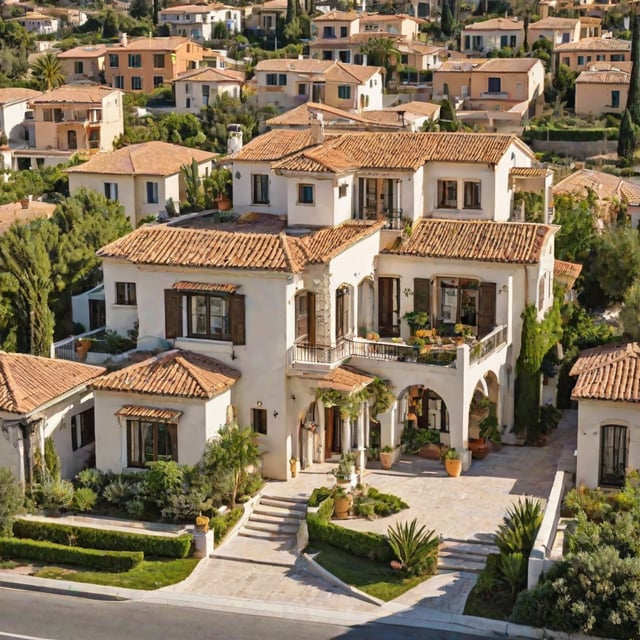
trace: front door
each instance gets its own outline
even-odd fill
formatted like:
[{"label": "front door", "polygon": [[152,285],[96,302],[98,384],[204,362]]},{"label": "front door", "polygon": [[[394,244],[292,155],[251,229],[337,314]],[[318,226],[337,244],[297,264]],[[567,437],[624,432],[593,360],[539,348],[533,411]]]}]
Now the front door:
[{"label": "front door", "polygon": [[599,482],[602,485],[615,486],[623,486],[625,478],[627,463],[627,427],[620,425],[603,425],[601,432],[601,444],[600,459]]},{"label": "front door", "polygon": [[328,459],[332,457],[333,452],[341,452],[341,426],[340,411],[338,407],[325,407],[325,459]]},{"label": "front door", "polygon": [[75,131],[71,130],[70,129],[67,133],[67,139],[68,149],[77,149],[77,135]]}]

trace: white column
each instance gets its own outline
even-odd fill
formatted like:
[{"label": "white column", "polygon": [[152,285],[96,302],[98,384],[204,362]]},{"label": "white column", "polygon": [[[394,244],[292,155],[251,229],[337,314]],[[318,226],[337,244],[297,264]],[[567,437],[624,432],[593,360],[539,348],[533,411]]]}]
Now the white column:
[{"label": "white column", "polygon": [[325,413],[324,406],[321,400],[318,399],[316,407],[317,413],[318,429],[317,429],[319,440],[318,455],[318,459],[314,459],[315,462],[323,462],[325,457],[324,445],[325,441]]},{"label": "white column", "polygon": [[368,404],[367,402],[361,402],[361,409],[357,419],[357,423],[358,429],[357,434],[358,456],[358,464],[360,472],[359,474],[358,481],[360,484],[364,484],[364,472],[366,465],[366,457],[365,453],[366,449],[365,432],[365,420]]},{"label": "white column", "polygon": [[351,448],[351,426],[349,417],[342,418],[342,428],[341,445],[342,453],[350,452]]}]

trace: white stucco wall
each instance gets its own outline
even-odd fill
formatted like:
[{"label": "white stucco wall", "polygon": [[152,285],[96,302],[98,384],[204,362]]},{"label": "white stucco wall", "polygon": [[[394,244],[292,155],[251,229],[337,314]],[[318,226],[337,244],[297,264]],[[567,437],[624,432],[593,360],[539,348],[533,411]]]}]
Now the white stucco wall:
[{"label": "white stucco wall", "polygon": [[597,487],[599,482],[600,448],[602,426],[616,424],[628,427],[628,446],[627,472],[640,468],[640,413],[637,405],[633,403],[592,400],[580,400],[578,404],[578,424],[576,486],[584,485],[588,487]]},{"label": "white stucco wall", "polygon": [[0,131],[2,131],[7,135],[10,145],[13,143],[24,142],[25,138],[25,129],[22,124],[24,120],[27,109],[28,99],[22,101],[0,105]]},{"label": "white stucco wall", "polygon": [[[241,213],[248,211],[253,211],[261,213],[270,213],[278,215],[286,213],[287,209],[287,178],[275,174],[271,170],[269,162],[237,162],[233,162],[233,205],[234,211]],[[252,204],[252,178],[252,174],[269,174],[269,204]]]},{"label": "white stucco wall", "polygon": [[134,177],[116,174],[98,174],[75,172],[69,172],[69,188],[71,195],[80,188],[86,188],[91,189],[103,195],[105,194],[104,183],[116,183],[118,186],[118,201],[123,206],[133,228],[136,226],[136,219],[135,215],[136,209],[134,182]]}]

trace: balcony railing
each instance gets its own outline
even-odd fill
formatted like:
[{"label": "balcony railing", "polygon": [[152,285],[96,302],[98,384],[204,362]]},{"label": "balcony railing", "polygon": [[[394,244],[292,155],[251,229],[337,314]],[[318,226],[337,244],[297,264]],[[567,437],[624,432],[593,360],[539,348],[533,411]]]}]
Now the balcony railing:
[{"label": "balcony railing", "polygon": [[480,99],[488,99],[505,100],[509,99],[509,93],[500,91],[502,92],[482,92],[480,95]]},{"label": "balcony railing", "polygon": [[470,363],[479,362],[498,349],[499,347],[507,342],[507,325],[503,325],[495,328],[493,331],[483,338],[477,343],[471,346],[470,359]]},{"label": "balcony railing", "polygon": [[375,207],[363,207],[360,211],[360,219],[367,220],[376,220],[380,219],[385,221],[385,229],[401,230],[404,228],[403,213],[403,209],[384,208],[380,210],[380,218],[377,210]]}]

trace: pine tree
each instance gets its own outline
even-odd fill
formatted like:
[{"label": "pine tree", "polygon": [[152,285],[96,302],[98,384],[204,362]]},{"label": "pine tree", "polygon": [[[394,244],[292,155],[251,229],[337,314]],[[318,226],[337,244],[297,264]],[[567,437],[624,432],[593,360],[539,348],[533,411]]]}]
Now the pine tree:
[{"label": "pine tree", "polygon": [[441,30],[444,35],[448,37],[452,35],[453,31],[453,15],[448,1],[444,0],[443,3],[441,19]]},{"label": "pine tree", "polygon": [[618,139],[618,146],[617,151],[618,155],[626,160],[626,161],[631,162],[633,158],[636,144],[634,127],[631,114],[629,108],[626,108],[623,113],[620,124]]},{"label": "pine tree", "polygon": [[291,24],[296,17],[297,13],[297,5],[296,0],[287,0],[286,21],[287,24]]},{"label": "pine tree", "polygon": [[632,18],[632,34],[631,53],[632,67],[626,108],[629,112],[633,123],[640,126],[640,15],[634,7]]}]

